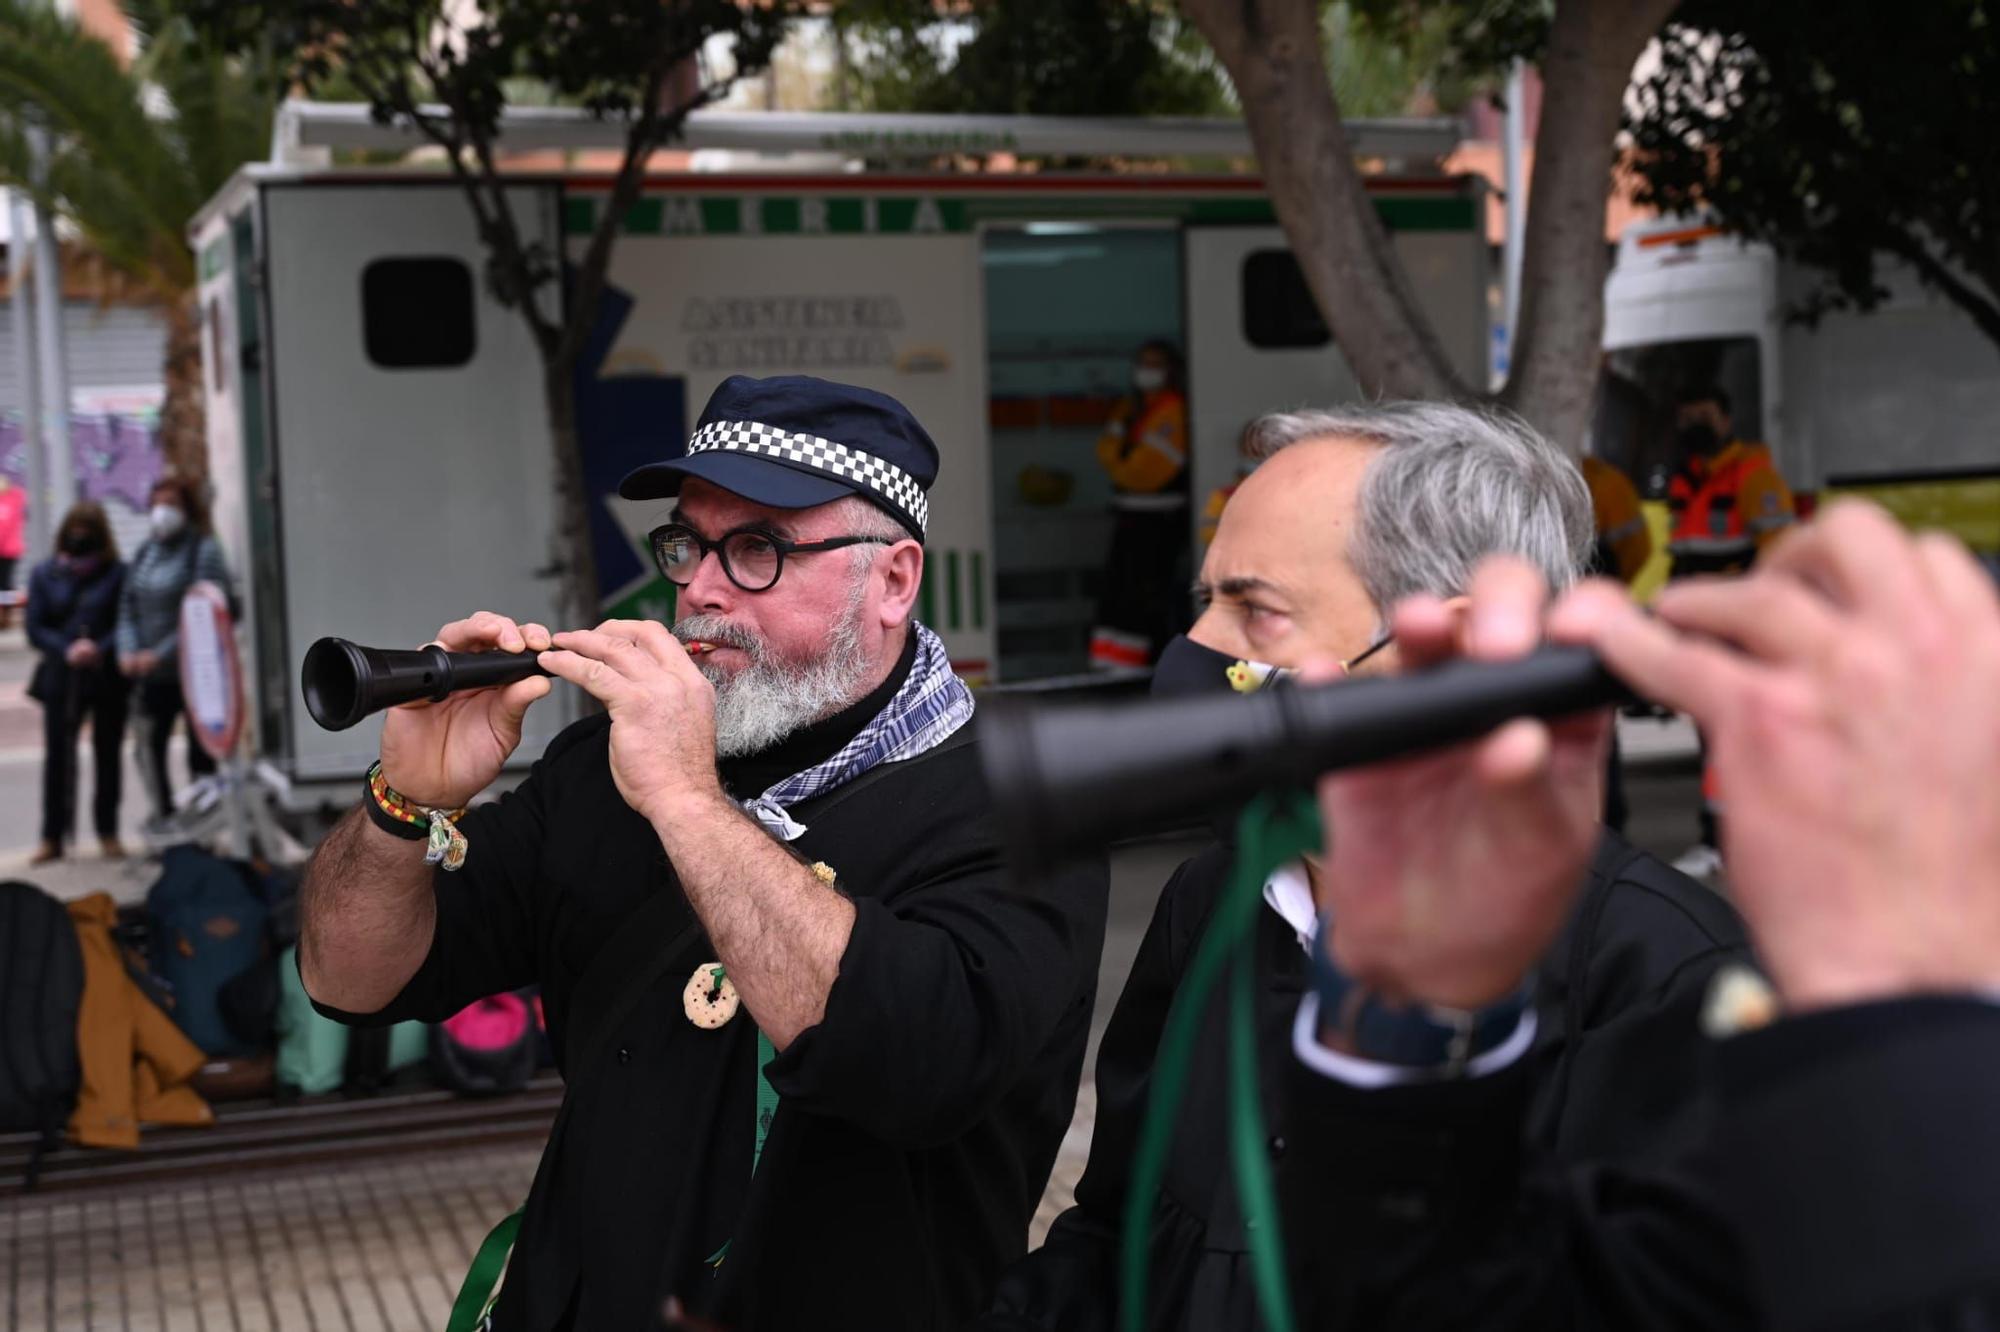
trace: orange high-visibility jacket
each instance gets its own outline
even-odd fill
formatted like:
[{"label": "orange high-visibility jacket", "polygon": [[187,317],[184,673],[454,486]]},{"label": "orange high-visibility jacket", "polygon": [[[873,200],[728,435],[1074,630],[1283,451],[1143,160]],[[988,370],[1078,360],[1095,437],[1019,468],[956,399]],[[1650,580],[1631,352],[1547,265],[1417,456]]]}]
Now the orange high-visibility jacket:
[{"label": "orange high-visibility jacket", "polygon": [[1671,481],[1668,499],[1673,518],[1669,548],[1676,574],[1735,571],[1747,568],[1759,551],[1796,520],[1792,495],[1779,474],[1766,446],[1738,440],[1711,458],[1695,458]]}]

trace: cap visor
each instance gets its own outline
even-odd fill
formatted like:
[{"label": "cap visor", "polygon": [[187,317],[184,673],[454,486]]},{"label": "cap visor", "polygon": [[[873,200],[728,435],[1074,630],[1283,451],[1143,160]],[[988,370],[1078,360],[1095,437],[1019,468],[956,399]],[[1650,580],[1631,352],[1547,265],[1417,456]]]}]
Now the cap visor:
[{"label": "cap visor", "polygon": [[619,496],[633,501],[677,496],[686,478],[694,477],[753,502],[779,508],[808,508],[859,493],[854,486],[762,457],[730,452],[712,451],[640,467],[625,477],[619,485]]}]

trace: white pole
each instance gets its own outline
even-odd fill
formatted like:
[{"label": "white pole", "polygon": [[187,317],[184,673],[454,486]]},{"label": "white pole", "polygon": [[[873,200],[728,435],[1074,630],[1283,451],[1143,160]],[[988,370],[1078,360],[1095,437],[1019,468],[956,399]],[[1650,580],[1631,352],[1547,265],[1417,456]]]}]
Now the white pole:
[{"label": "white pole", "polygon": [[1504,190],[1503,287],[1502,309],[1510,367],[1520,313],[1520,295],[1523,245],[1527,205],[1527,186],[1524,166],[1525,102],[1525,62],[1516,59],[1510,70],[1506,87],[1503,132]]},{"label": "white pole", "polygon": [[[70,400],[65,341],[63,337],[63,304],[61,266],[53,216],[45,206],[36,206],[35,272],[37,341],[42,379],[46,505],[46,515],[52,524],[75,502],[75,469],[70,433]],[[34,136],[38,154],[46,152],[46,140],[38,133]]]},{"label": "white pole", "polygon": [[29,278],[29,236],[33,226],[32,208],[25,193],[9,190],[9,268],[10,310],[22,423],[25,467],[24,488],[27,499],[24,569],[46,555],[52,530],[43,487],[44,475],[40,397],[33,331],[34,296]]}]

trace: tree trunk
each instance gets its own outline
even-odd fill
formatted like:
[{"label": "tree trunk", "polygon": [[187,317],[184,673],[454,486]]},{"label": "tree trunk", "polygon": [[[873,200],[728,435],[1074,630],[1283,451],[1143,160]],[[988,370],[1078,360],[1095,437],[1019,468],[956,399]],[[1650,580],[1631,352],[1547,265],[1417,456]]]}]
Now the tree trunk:
[{"label": "tree trunk", "polygon": [[202,322],[198,295],[192,291],[163,308],[167,334],[162,372],[164,395],[159,416],[157,440],[165,464],[178,476],[203,484],[209,473],[206,447],[203,372],[201,357]]},{"label": "tree trunk", "polygon": [[1477,391],[1461,381],[1422,311],[1363,182],[1330,84],[1315,0],[1182,0],[1181,9],[1211,44],[1233,81],[1273,205],[1316,301],[1365,395],[1457,399]]},{"label": "tree trunk", "polygon": [[1587,431],[1601,355],[1604,282],[1610,262],[1603,228],[1624,95],[1636,60],[1673,10],[1677,0],[1563,0],[1557,5],[1542,71],[1544,94],[1537,134],[1523,257],[1522,305],[1514,338],[1511,375],[1501,400],[1569,452],[1580,453]]},{"label": "tree trunk", "polygon": [[555,628],[590,628],[602,620],[602,610],[589,523],[589,498],[586,494],[581,444],[577,427],[573,369],[568,357],[558,355],[545,362],[545,397],[547,421],[554,450],[556,521],[550,563],[561,570],[561,600],[565,622]]}]

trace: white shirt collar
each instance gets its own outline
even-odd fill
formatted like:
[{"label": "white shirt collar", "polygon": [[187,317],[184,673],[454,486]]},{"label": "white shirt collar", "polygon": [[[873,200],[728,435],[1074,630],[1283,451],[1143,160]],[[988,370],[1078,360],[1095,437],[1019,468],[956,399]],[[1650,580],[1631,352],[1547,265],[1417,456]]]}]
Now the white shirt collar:
[{"label": "white shirt collar", "polygon": [[1318,927],[1318,913],[1303,859],[1294,859],[1278,867],[1267,879],[1264,886],[1264,899],[1294,930],[1302,948],[1310,952]]}]

